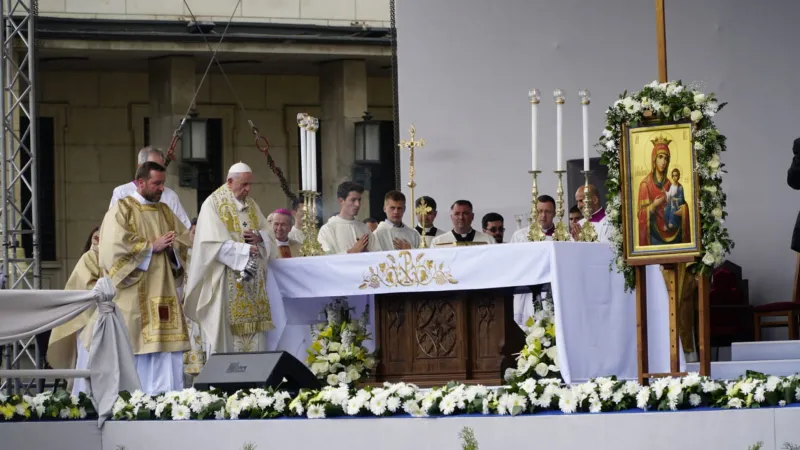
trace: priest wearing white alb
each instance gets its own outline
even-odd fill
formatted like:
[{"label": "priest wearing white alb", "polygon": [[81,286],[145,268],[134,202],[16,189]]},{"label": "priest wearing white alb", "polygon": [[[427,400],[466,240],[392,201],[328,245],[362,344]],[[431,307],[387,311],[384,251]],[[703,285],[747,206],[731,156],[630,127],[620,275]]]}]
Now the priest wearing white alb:
[{"label": "priest wearing white alb", "polygon": [[356,218],[359,212],[364,188],[357,183],[348,181],[341,183],[337,189],[337,198],[340,205],[340,212],[328,220],[319,230],[318,240],[326,254],[336,254],[369,252],[382,250],[380,244],[366,224]]},{"label": "priest wearing white alb", "polygon": [[385,195],[384,206],[384,211],[388,219],[380,223],[374,233],[384,251],[419,248],[421,240],[419,233],[415,230],[405,225],[402,220],[406,209],[406,199],[404,194],[395,190],[391,190]]},{"label": "priest wearing white alb", "polygon": [[[414,213],[417,215],[418,224],[415,228],[420,235],[425,234],[425,241],[428,247],[432,247],[432,242],[434,238],[446,233],[446,230],[439,229],[435,226],[434,222],[437,216],[437,204],[435,200],[428,196],[422,196],[416,200]],[[431,210],[423,214],[417,213],[416,208],[418,208],[424,203]],[[426,225],[423,230],[422,224]]]},{"label": "priest wearing white alb", "polygon": [[449,245],[460,242],[470,242],[490,244],[495,244],[496,242],[494,238],[471,227],[474,219],[473,207],[471,202],[467,200],[458,200],[450,207],[451,213],[450,215],[453,226],[452,231],[441,235],[433,239],[432,245],[433,247],[445,245]]},{"label": "priest wearing white alb", "polygon": [[[609,236],[610,228],[605,210],[601,205],[597,189],[594,185],[589,185],[589,196],[585,200],[585,187],[581,186],[575,193],[575,197],[578,207],[583,211],[585,201],[588,205],[591,212],[590,220],[598,236],[598,242],[606,243],[610,242]],[[577,240],[577,236],[580,231],[580,228],[586,220],[585,218],[578,222],[577,227],[572,227],[571,232],[573,239]]]},{"label": "priest wearing white alb", "polygon": [[[170,209],[187,229],[191,228],[191,222],[187,214],[181,204],[177,193],[165,185],[160,202],[166,204]],[[137,169],[147,162],[154,162],[165,167],[165,154],[159,149],[149,146],[141,149],[138,154],[137,161]],[[136,180],[119,186],[114,189],[109,207],[110,210],[118,201],[131,195],[137,192]]]},{"label": "priest wearing white alb", "polygon": [[[545,236],[545,240],[550,241],[555,229],[555,225],[554,221],[556,208],[555,201],[550,195],[540,195],[537,200],[537,220]],[[528,233],[529,235],[529,227],[525,227],[516,231],[512,236],[511,243],[529,242]]]},{"label": "priest wearing white alb", "polygon": [[199,213],[187,283],[185,306],[187,316],[199,325],[210,353],[231,352],[253,352],[266,350],[266,332],[273,328],[269,302],[266,292],[266,273],[268,260],[275,257],[277,251],[270,237],[267,221],[257,204],[249,195],[253,174],[249,166],[240,162],[230,167],[226,184],[220,187],[205,200]]}]

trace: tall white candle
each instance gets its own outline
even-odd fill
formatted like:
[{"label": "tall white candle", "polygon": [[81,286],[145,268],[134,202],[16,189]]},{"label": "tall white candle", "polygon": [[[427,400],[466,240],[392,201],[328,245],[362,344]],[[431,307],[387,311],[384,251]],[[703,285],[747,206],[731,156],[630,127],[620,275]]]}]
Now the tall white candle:
[{"label": "tall white candle", "polygon": [[532,171],[538,171],[538,166],[537,156],[538,152],[538,104],[540,100],[540,94],[538,89],[533,89],[529,91],[529,101],[531,105],[531,135]]},{"label": "tall white candle", "polygon": [[304,124],[300,124],[300,156],[301,178],[301,190],[307,190],[307,157],[307,132]]},{"label": "tall white candle", "polygon": [[310,143],[309,147],[310,159],[311,163],[310,182],[311,190],[315,192],[317,191],[317,175],[318,173],[316,153],[317,131],[315,130],[310,133]]},{"label": "tall white candle", "polygon": [[564,164],[563,153],[563,104],[557,104],[557,170],[565,170]]},{"label": "tall white candle", "polygon": [[582,104],[583,128],[583,149],[584,167],[584,171],[590,171],[589,146],[589,139],[588,132],[589,128],[588,123],[588,104]]},{"label": "tall white candle", "polygon": [[584,171],[590,171],[589,142],[588,107],[590,103],[590,94],[589,90],[584,89],[578,92],[580,97],[581,97],[583,129],[583,149],[584,167]]}]

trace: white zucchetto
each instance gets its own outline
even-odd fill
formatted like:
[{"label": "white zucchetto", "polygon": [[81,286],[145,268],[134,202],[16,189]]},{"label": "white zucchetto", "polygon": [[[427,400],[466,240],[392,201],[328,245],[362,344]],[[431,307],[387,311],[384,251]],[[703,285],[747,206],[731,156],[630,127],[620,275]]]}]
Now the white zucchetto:
[{"label": "white zucchetto", "polygon": [[233,165],[232,165],[228,172],[229,174],[240,173],[252,173],[252,171],[250,167],[246,164],[242,162],[239,162]]}]

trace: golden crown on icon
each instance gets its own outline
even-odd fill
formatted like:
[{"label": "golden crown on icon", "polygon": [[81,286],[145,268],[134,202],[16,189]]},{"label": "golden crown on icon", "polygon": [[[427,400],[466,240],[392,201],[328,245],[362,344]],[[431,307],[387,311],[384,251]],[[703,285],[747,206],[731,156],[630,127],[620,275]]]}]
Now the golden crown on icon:
[{"label": "golden crown on icon", "polygon": [[661,145],[668,146],[672,141],[672,140],[662,135],[661,135],[652,140],[651,143],[655,146]]}]

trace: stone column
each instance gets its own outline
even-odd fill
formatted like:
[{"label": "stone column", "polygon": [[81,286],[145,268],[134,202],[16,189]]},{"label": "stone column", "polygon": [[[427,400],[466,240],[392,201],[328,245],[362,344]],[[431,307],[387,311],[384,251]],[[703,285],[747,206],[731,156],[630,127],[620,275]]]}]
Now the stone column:
[{"label": "stone column", "polygon": [[[340,183],[352,179],[352,170],[355,157],[354,140],[354,124],[360,120],[367,109],[367,82],[366,63],[362,60],[338,60],[322,64],[320,78],[321,115],[320,119],[321,145],[322,155],[321,160],[323,199],[323,221],[340,210],[336,197],[336,189]],[[361,217],[369,217],[369,212],[368,192],[365,193],[360,214]]]},{"label": "stone column", "polygon": [[[150,60],[148,65],[149,73],[148,79],[149,85],[150,115],[150,144],[161,149],[166,152],[171,141],[174,132],[190,105],[196,86],[196,72],[194,58],[187,56],[170,56]],[[190,218],[196,217],[198,212],[196,189],[179,187],[178,171],[180,163],[181,150],[179,142],[174,152],[175,158],[168,168],[167,185],[177,193],[186,212]]]}]

